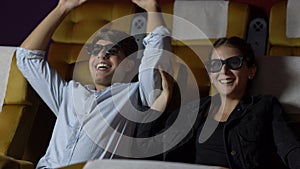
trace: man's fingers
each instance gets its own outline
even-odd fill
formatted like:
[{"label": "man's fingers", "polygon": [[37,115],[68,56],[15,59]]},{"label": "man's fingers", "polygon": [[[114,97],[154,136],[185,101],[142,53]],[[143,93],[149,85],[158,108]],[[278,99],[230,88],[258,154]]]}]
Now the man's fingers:
[{"label": "man's fingers", "polygon": [[173,81],[174,83],[173,78],[171,75],[164,71],[163,70],[161,66],[158,67],[162,80],[162,86],[163,90],[171,90],[169,91],[170,93],[173,88]]}]

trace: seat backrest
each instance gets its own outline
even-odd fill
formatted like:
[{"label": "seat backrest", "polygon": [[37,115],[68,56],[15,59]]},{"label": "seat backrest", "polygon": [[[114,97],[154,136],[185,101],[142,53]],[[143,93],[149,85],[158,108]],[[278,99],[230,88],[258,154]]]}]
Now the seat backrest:
[{"label": "seat backrest", "polygon": [[300,93],[299,89],[300,85],[300,57],[290,56],[278,56],[276,57],[268,56],[257,57],[257,64],[258,66],[257,73],[253,82],[251,89],[252,94],[269,94],[277,97],[282,104],[286,112],[290,114],[296,115],[300,117]]},{"label": "seat backrest", "polygon": [[36,114],[39,101],[37,94],[36,94],[18,69],[16,64],[16,60],[15,55],[12,60],[9,75],[6,93],[5,95],[3,107],[0,113],[0,137],[1,135],[0,144],[0,154],[12,157],[17,159],[21,159],[31,131],[34,119]]},{"label": "seat backrest", "polygon": [[[121,2],[101,0],[93,0],[87,2],[74,10],[66,17],[54,33],[48,54],[48,60],[51,66],[53,66],[65,80],[71,80],[71,79],[82,82],[84,84],[92,83],[88,66],[89,57],[83,49],[83,46],[97,30],[112,21],[111,27],[130,33],[131,23],[135,13],[137,10],[135,5],[131,2]],[[182,64],[174,64],[175,78],[181,73],[187,72]],[[170,13],[173,9],[173,3],[162,3],[162,8]],[[172,21],[169,16],[166,20],[168,27],[172,26]],[[182,76],[180,81],[187,81]],[[206,87],[206,94],[208,90]],[[104,11],[100,13],[99,11]],[[124,19],[121,23],[120,21]]]},{"label": "seat backrest", "polygon": [[[200,39],[198,40],[187,40],[183,41],[175,40],[172,41],[173,53],[180,58],[178,62],[182,62],[187,65],[192,72],[197,82],[199,88],[200,96],[204,96],[215,93],[214,87],[211,87],[208,75],[204,66],[203,61],[200,57],[206,58],[211,48],[212,43],[217,39],[209,39],[209,41]],[[229,2],[228,11],[228,16],[227,31],[226,36],[228,37],[233,36],[237,36],[242,38],[246,38],[248,25],[250,16],[250,6],[247,4],[235,2]],[[174,2],[161,2],[162,13],[173,14],[173,10]],[[172,20],[167,19],[167,25],[172,31]]]},{"label": "seat backrest", "polygon": [[[233,36],[237,36],[242,38],[246,38],[247,32],[250,16],[250,7],[248,4],[236,2],[229,2],[228,9],[228,16],[227,31],[226,36],[228,37]],[[162,12],[168,14],[173,15],[174,13],[174,2],[161,2],[161,8]],[[168,26],[172,31],[172,21],[168,20],[166,21]],[[188,41],[191,43],[196,44],[201,44],[201,40],[196,40],[192,41]],[[209,39],[213,42],[217,39]],[[183,44],[181,43],[179,42],[179,44]]]},{"label": "seat backrest", "polygon": [[[129,2],[123,2],[100,0],[92,0],[87,2],[70,12],[57,29],[52,37],[53,42],[51,43],[48,55],[48,60],[51,66],[53,66],[60,74],[64,79],[69,80],[73,78],[73,71],[76,62],[78,67],[84,67],[78,71],[77,70],[78,75],[74,75],[79,78],[85,83],[87,83],[91,80],[89,71],[86,63],[89,58],[87,57],[82,57],[78,58],[80,52],[87,41],[97,30],[111,22],[114,24],[108,26],[111,28],[115,28],[124,31],[128,33],[130,32],[131,16],[126,16],[133,14],[135,11],[135,7],[133,3]],[[121,21],[115,22],[114,21],[126,15],[125,19]]]},{"label": "seat backrest", "polygon": [[[123,16],[133,14],[135,11],[135,6],[130,2],[100,1],[89,1],[71,12],[55,32],[53,36],[53,42],[50,47],[48,57],[49,62],[66,80],[75,79],[87,83],[91,82],[90,80],[88,67],[86,63],[89,57],[84,57],[77,58],[82,49],[82,45],[87,41],[96,30],[108,23]],[[208,95],[210,88],[210,82],[203,64],[198,55],[207,55],[208,51],[207,46],[203,47],[203,41],[199,40],[195,40],[182,43],[174,40],[172,41],[173,53],[179,57],[178,63],[186,64],[195,76],[201,95]],[[242,3],[230,2],[228,9],[228,17],[227,36],[237,36],[245,38],[247,30],[248,19],[250,14],[250,9],[248,5]],[[173,10],[174,2],[161,2],[162,12],[173,15]],[[130,16],[128,23],[118,24],[117,28],[129,33],[130,29],[131,20]],[[167,26],[172,30],[172,19],[169,17],[165,18]],[[213,42],[216,39],[209,39]],[[103,11],[100,15],[98,11]],[[75,62],[76,64],[76,69],[74,70]],[[178,76],[181,72],[177,72]],[[192,45],[193,50],[190,49]],[[193,83],[188,81],[187,83]]]},{"label": "seat backrest", "polygon": [[273,5],[270,12],[269,25],[269,40],[268,55],[273,56],[300,56],[300,38],[291,38],[287,37],[286,32],[286,27],[287,5],[287,1],[279,1]]}]

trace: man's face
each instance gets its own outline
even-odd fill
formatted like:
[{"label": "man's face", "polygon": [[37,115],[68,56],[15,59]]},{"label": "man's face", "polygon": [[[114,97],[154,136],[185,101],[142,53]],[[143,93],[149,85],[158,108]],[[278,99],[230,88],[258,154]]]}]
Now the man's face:
[{"label": "man's face", "polygon": [[97,90],[102,89],[111,85],[113,76],[115,71],[119,65],[124,59],[126,57],[124,53],[110,41],[104,40],[99,40],[96,44],[90,57],[89,63],[89,67],[92,79]]}]

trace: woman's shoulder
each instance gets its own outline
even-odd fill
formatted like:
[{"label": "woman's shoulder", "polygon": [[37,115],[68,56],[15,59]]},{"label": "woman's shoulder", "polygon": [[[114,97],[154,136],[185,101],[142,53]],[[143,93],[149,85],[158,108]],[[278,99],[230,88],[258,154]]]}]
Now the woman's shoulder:
[{"label": "woman's shoulder", "polygon": [[259,94],[261,95],[256,95],[252,96],[252,98],[253,102],[258,101],[269,101],[273,102],[274,101],[278,101],[278,100],[275,96],[268,94]]},{"label": "woman's shoulder", "polygon": [[253,105],[260,105],[269,106],[267,105],[274,107],[272,106],[276,106],[274,105],[281,107],[281,103],[279,102],[278,98],[275,97],[275,96],[267,94],[263,94],[265,95],[258,95],[252,96],[252,101]]}]

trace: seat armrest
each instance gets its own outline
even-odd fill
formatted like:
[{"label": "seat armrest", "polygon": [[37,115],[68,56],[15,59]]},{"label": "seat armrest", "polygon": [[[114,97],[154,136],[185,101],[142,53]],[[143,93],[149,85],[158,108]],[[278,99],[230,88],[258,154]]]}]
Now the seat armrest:
[{"label": "seat armrest", "polygon": [[0,155],[0,169],[34,169],[34,167],[33,163],[32,163],[28,161],[22,160],[18,160],[8,156],[2,155]]}]

